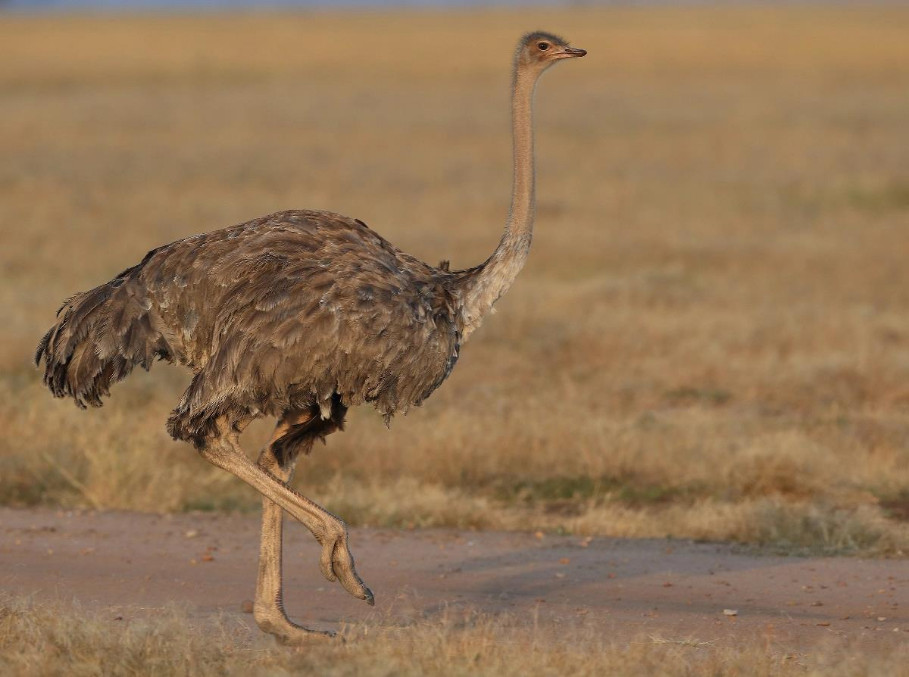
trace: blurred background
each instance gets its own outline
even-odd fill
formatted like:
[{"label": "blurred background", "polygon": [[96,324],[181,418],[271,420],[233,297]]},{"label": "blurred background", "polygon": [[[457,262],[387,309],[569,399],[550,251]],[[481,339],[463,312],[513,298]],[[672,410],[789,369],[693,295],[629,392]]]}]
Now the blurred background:
[{"label": "blurred background", "polygon": [[[524,274],[467,346],[450,380],[421,408],[385,427],[369,407],[352,411],[347,429],[299,465],[297,487],[354,524],[529,529],[618,536],[717,539],[769,544],[780,550],[897,554],[909,547],[909,8],[893,3],[644,3],[314,2],[6,0],[0,13],[0,298],[4,314],[0,335],[0,504],[156,511],[258,509],[256,494],[168,437],[163,424],[190,379],[182,369],[162,364],[117,386],[104,409],[84,412],[49,395],[29,359],[64,297],[104,282],[160,244],[288,208],[328,209],[362,219],[401,248],[429,262],[465,267],[481,262],[497,243],[508,206],[511,179],[509,95],[511,53],[522,32],[540,28],[563,34],[590,55],[548,73],[537,90],[538,215],[534,249]],[[251,454],[266,439],[271,424],[262,421],[243,441]]]}]

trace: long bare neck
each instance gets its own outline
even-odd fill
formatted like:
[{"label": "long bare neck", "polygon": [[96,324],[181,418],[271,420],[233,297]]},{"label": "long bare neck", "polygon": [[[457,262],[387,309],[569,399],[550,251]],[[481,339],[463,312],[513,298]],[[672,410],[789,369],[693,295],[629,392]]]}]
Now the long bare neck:
[{"label": "long bare neck", "polygon": [[509,215],[501,241],[493,253],[482,265],[465,272],[459,283],[461,301],[462,335],[464,339],[480,325],[484,316],[491,311],[494,304],[511,286],[526,261],[531,246],[534,217],[535,193],[532,108],[534,91],[538,74],[515,67],[512,98],[513,154],[514,166],[512,200]]}]

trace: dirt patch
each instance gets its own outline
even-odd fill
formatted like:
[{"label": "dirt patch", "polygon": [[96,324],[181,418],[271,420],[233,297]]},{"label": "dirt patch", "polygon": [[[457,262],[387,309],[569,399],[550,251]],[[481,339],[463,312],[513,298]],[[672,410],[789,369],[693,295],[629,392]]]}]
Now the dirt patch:
[{"label": "dirt patch", "polygon": [[[493,615],[503,614],[540,629],[555,642],[577,628],[602,632],[618,641],[648,635],[659,638],[730,643],[762,636],[800,650],[834,637],[872,648],[905,643],[909,629],[909,565],[903,560],[785,557],[744,554],[727,545],[665,540],[590,539],[536,534],[433,530],[421,531],[354,529],[350,538],[360,572],[376,594],[376,608],[367,607],[318,574],[318,546],[303,529],[291,524],[286,537],[286,606],[293,617],[312,626],[330,628],[346,623],[388,624],[425,623],[453,608],[466,608]],[[0,591],[42,600],[71,600],[118,615],[137,615],[173,602],[185,604],[192,615],[225,614],[253,627],[251,616],[242,610],[254,594],[259,520],[254,516],[202,514],[77,513],[0,508]]]}]

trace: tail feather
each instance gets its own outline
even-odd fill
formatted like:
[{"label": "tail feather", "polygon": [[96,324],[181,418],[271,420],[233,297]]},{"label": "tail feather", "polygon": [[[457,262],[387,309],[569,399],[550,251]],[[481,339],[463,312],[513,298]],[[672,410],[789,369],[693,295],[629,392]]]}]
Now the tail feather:
[{"label": "tail feather", "polygon": [[162,334],[154,329],[149,314],[150,304],[141,301],[141,289],[127,289],[123,273],[111,282],[72,297],[65,302],[58,313],[58,322],[48,330],[38,344],[35,356],[36,366],[45,361],[44,382],[56,397],[72,397],[79,407],[101,406],[103,397],[109,395],[110,386],[126,377],[137,364],[147,370],[156,358],[171,361],[173,357],[170,347]]}]

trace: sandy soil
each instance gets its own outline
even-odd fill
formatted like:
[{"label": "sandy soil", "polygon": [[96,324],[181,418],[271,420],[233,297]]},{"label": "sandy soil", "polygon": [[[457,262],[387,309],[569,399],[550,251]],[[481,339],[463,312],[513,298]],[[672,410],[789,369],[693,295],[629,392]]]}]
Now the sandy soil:
[{"label": "sandy soil", "polygon": [[[556,642],[567,631],[583,628],[604,633],[620,641],[642,636],[730,643],[759,636],[800,650],[835,635],[871,649],[909,640],[909,565],[906,561],[766,556],[740,552],[730,546],[679,541],[586,539],[535,534],[443,530],[405,531],[354,529],[350,538],[360,573],[376,593],[376,608],[370,608],[323,579],[318,571],[318,548],[307,532],[292,523],[287,530],[285,573],[287,609],[292,616],[315,627],[331,628],[347,622],[396,623],[431,620],[448,609],[470,608],[489,614],[509,614],[514,622],[535,625]],[[243,613],[244,601],[252,599],[256,568],[258,525],[257,517],[207,514],[154,515],[126,513],[80,513],[0,508],[0,592],[31,595],[38,599],[66,599],[116,615],[137,615],[172,602],[184,603],[192,615],[226,614],[252,627],[251,615]]]}]

